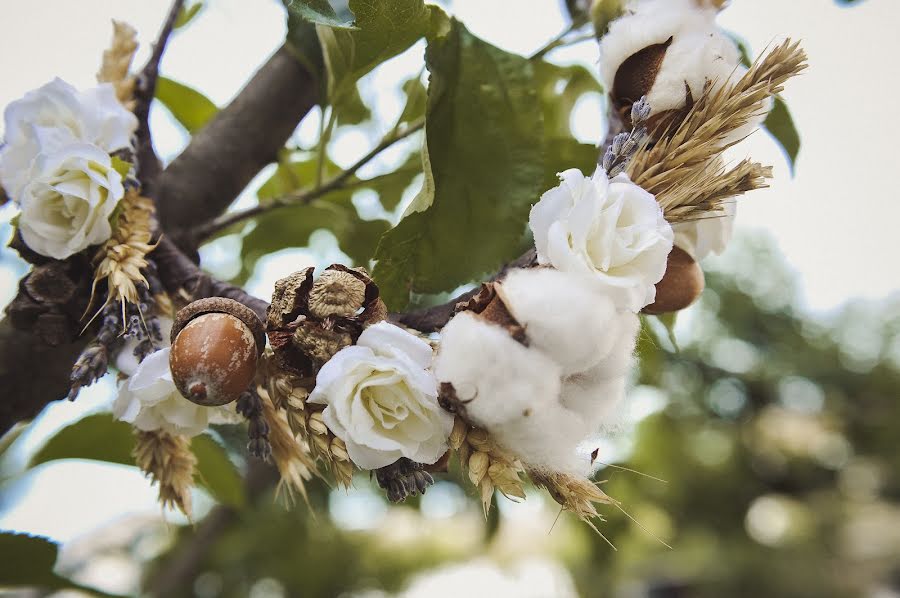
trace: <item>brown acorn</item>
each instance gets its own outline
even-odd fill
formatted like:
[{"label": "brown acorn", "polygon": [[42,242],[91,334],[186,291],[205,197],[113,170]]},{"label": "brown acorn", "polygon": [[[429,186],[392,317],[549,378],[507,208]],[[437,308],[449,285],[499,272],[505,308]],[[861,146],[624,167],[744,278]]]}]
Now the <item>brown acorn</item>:
[{"label": "brown acorn", "polygon": [[644,308],[642,312],[654,315],[682,310],[692,304],[701,294],[705,285],[705,280],[703,272],[699,265],[690,255],[679,247],[675,246],[668,256],[666,271],[662,279],[656,286],[656,297],[654,302]]},{"label": "brown acorn", "polygon": [[235,401],[251,384],[255,376],[258,358],[265,347],[265,333],[262,323],[253,311],[237,301],[220,297],[213,297],[192,302],[177,313],[172,329],[172,345],[170,355],[170,367],[174,383],[183,396],[195,403],[206,406],[219,406]]}]

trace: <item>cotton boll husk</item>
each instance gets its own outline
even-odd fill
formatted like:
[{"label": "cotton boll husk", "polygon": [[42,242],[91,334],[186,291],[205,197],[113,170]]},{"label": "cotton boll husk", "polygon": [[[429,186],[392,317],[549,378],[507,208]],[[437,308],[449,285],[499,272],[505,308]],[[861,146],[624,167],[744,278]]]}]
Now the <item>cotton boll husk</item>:
[{"label": "cotton boll husk", "polygon": [[736,69],[740,62],[740,54],[735,44],[715,24],[717,9],[710,7],[701,7],[693,0],[635,0],[628,4],[625,15],[611,23],[608,33],[601,40],[601,77],[608,88],[612,89],[618,69],[626,59],[646,47],[663,43],[672,38],[647,98],[653,113],[680,108],[685,105],[685,82],[689,87],[695,100],[700,96],[707,80],[723,83],[733,75],[740,76]]},{"label": "cotton boll husk", "polygon": [[562,371],[554,361],[537,349],[525,347],[516,341],[502,328],[489,323],[470,312],[463,312],[455,316],[442,330],[440,347],[433,368],[438,381],[451,383],[459,399],[465,403],[466,412],[471,421],[493,432],[495,427],[528,412],[536,412],[556,403],[560,392]]},{"label": "cotton boll husk", "polygon": [[600,293],[593,282],[577,275],[549,268],[513,269],[501,283],[498,293],[514,318],[525,328],[530,344],[550,356],[561,366],[564,375],[582,371],[596,364],[608,354],[617,338],[618,328],[613,299]]}]

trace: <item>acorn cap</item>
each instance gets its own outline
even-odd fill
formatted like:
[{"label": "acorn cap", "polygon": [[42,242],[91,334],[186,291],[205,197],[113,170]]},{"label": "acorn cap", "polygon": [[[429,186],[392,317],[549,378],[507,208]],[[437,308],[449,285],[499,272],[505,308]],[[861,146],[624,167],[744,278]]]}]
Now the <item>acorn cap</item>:
[{"label": "acorn cap", "polygon": [[211,297],[194,301],[177,312],[171,331],[170,339],[173,344],[180,331],[192,320],[201,315],[212,313],[224,313],[234,316],[246,325],[253,335],[256,344],[257,356],[262,354],[266,345],[266,336],[264,326],[258,317],[251,309],[237,301],[223,297]]}]

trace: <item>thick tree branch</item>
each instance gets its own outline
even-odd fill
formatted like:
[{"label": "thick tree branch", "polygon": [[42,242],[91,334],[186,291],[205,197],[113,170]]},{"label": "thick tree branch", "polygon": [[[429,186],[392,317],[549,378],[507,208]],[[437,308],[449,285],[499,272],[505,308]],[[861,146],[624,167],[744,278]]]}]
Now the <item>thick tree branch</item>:
[{"label": "thick tree branch", "polygon": [[422,129],[425,125],[423,119],[387,136],[368,153],[348,168],[332,178],[313,189],[286,194],[269,202],[240,211],[225,214],[209,223],[202,224],[195,228],[192,237],[200,243],[216,233],[235,224],[269,211],[287,206],[307,204],[335,190],[343,188],[361,167],[368,163],[386,149],[405,138]]},{"label": "thick tree branch", "polygon": [[320,84],[317,77],[293,55],[286,44],[273,54],[232,102],[201,130],[196,133],[188,146],[145,191],[157,200],[161,228],[181,246],[193,249],[194,243],[189,235],[193,226],[211,220],[223,212],[250,181],[265,165],[276,160],[278,150],[283,147],[298,123],[320,99]]}]

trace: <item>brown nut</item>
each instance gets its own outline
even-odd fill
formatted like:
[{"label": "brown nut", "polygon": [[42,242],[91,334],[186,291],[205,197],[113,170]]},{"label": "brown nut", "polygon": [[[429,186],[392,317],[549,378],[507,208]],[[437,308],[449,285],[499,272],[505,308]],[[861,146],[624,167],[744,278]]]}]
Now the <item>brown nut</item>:
[{"label": "brown nut", "polygon": [[703,272],[699,265],[688,253],[676,246],[670,253],[668,257],[666,271],[662,279],[656,286],[656,297],[654,302],[643,309],[643,313],[654,314],[659,314],[678,311],[691,305],[701,294],[705,285],[705,280]]},{"label": "brown nut", "polygon": [[217,297],[195,301],[178,312],[172,330],[172,345],[170,355],[170,364],[173,380],[180,393],[187,399],[204,406],[215,406],[227,404],[237,399],[251,384],[255,376],[258,358],[265,346],[265,337],[262,324],[252,310],[233,300]]}]

